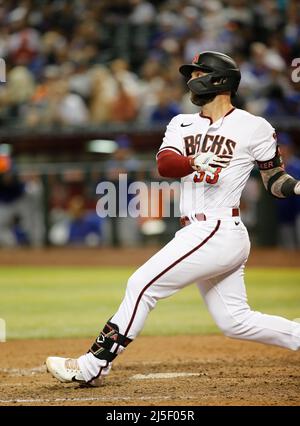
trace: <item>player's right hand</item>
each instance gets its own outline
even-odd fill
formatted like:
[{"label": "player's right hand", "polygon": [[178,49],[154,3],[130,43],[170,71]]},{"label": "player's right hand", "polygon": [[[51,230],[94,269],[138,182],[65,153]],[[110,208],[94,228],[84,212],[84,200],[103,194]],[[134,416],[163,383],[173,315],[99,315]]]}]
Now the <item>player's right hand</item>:
[{"label": "player's right hand", "polygon": [[230,159],[225,156],[219,156],[211,152],[207,152],[209,153],[198,153],[192,157],[191,161],[191,165],[193,169],[199,172],[203,171],[204,172],[208,172],[213,173],[215,172],[217,168],[222,167],[220,168],[225,168],[229,165]]}]

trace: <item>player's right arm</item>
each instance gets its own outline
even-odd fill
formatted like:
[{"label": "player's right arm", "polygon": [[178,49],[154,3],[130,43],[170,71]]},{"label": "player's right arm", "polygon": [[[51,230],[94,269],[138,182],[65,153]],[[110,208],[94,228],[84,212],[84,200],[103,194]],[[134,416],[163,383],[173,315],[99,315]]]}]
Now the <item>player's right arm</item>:
[{"label": "player's right arm", "polygon": [[179,116],[175,116],[170,122],[167,127],[162,143],[156,156],[157,166],[159,174],[163,177],[172,178],[180,178],[188,175],[192,173],[193,171],[190,161],[188,157],[184,156],[184,148],[180,130],[179,125]]},{"label": "player's right arm", "polygon": [[288,174],[286,173],[279,149],[275,132],[272,126],[265,120],[261,119],[261,123],[254,133],[254,139],[251,146],[252,154],[258,166],[266,190],[272,195],[277,198],[286,198],[295,195],[300,195],[300,181],[298,181]]}]

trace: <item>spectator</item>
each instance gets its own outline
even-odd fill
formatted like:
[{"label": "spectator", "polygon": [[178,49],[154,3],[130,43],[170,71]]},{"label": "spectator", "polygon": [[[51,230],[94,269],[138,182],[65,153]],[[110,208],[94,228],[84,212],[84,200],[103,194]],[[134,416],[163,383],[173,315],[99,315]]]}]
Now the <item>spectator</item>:
[{"label": "spectator", "polygon": [[[277,200],[277,207],[279,227],[279,243],[283,248],[290,249],[300,249],[300,204],[298,197],[294,196],[287,199]],[[287,133],[278,133],[278,139],[280,148],[285,167],[287,173],[295,177],[295,179],[300,179],[300,160],[295,154],[292,139]]]},{"label": "spectator", "polygon": [[8,247],[17,245],[17,239],[14,228],[17,219],[20,220],[20,216],[23,212],[23,202],[25,194],[25,187],[18,177],[10,171],[5,172],[0,174],[0,246]]},{"label": "spectator", "polygon": [[279,117],[283,116],[287,113],[291,114],[288,101],[286,97],[284,96],[284,92],[282,88],[277,84],[275,84],[270,86],[266,92],[266,97],[264,100],[264,105],[261,114],[268,117]]},{"label": "spectator", "polygon": [[30,101],[35,89],[35,84],[33,76],[27,68],[23,66],[17,66],[12,69],[8,74],[7,79],[7,83],[3,88],[2,92],[0,96],[0,106],[6,110],[6,119],[9,120],[23,121],[22,113],[24,108]]},{"label": "spectator", "polygon": [[58,121],[68,125],[78,125],[87,123],[89,118],[89,112],[82,98],[78,95],[74,93],[69,92],[69,88],[67,82],[63,80],[58,80],[52,87],[52,93],[49,94],[49,106],[50,118],[52,113],[54,114]]},{"label": "spectator", "polygon": [[135,7],[134,8],[129,17],[129,20],[133,23],[137,25],[143,25],[148,24],[154,21],[155,15],[155,7],[149,2],[145,0],[131,0],[131,4]]},{"label": "spectator", "polygon": [[126,88],[127,93],[134,97],[137,96],[140,92],[139,84],[139,80],[137,76],[134,72],[130,71],[128,62],[123,59],[118,58],[111,62],[110,67],[113,76],[117,82],[117,83],[121,83],[124,88]]},{"label": "spectator", "polygon": [[35,110],[30,109],[27,113],[27,123],[33,125],[44,124],[55,125],[53,124],[80,125],[87,123],[89,119],[89,111],[82,98],[78,95],[69,91],[68,81],[58,78],[54,78],[47,82],[43,89],[38,93],[36,93],[35,100]]},{"label": "spectator", "polygon": [[11,33],[8,39],[8,58],[13,65],[22,65],[30,67],[28,68],[34,67],[34,61],[37,59],[41,49],[41,42],[39,33],[28,25],[27,18],[28,12],[25,7],[20,6],[9,13],[8,20]]},{"label": "spectator", "polygon": [[131,141],[127,135],[121,133],[116,139],[117,146],[118,146],[111,159],[107,161],[106,165],[107,169],[107,175],[108,179],[114,181],[119,178],[119,174],[124,173],[132,173],[139,169],[139,162],[136,157],[132,148]]},{"label": "spectator", "polygon": [[96,246],[100,244],[102,240],[101,223],[101,219],[97,215],[95,211],[86,211],[83,197],[79,196],[75,196],[70,200],[69,209],[70,221],[69,226],[69,230],[68,243],[72,245],[79,245]]},{"label": "spectator", "polygon": [[139,120],[142,122],[149,122],[149,118],[152,111],[157,104],[158,94],[164,87],[165,83],[163,76],[163,70],[161,65],[157,58],[153,57],[149,57],[145,62],[142,67],[140,73],[141,77],[140,88],[140,94],[139,103],[140,107],[139,112]]},{"label": "spectator", "polygon": [[9,247],[13,247],[19,243],[28,244],[34,246],[42,246],[44,234],[41,202],[42,194],[41,186],[36,178],[33,177],[26,182],[21,181],[15,167],[12,163],[10,157],[1,155],[0,158],[0,246]]},{"label": "spectator", "polygon": [[173,96],[173,90],[169,87],[165,87],[159,92],[158,97],[158,104],[154,107],[152,112],[150,116],[150,123],[155,124],[160,124],[160,125],[168,123],[173,117],[181,112],[180,107],[178,103],[174,101]]},{"label": "spectator", "polygon": [[118,79],[117,84],[117,91],[114,98],[111,102],[110,107],[110,114],[109,121],[117,123],[124,123],[133,121],[137,117],[138,109],[138,105],[137,98],[127,90],[125,83]]},{"label": "spectator", "polygon": [[[127,135],[119,135],[116,139],[118,146],[117,150],[114,153],[112,159],[107,162],[107,179],[115,184],[117,194],[119,193],[118,189],[122,179],[126,179],[122,184],[129,188],[130,184],[135,180],[140,168],[140,163],[135,157],[135,155],[131,145],[131,142]],[[124,186],[123,186],[121,195],[126,197],[124,203],[118,204],[120,199],[117,199],[117,217],[113,218],[106,222],[106,230],[107,240],[117,245],[131,246],[135,246],[140,240],[139,224],[137,218],[127,216],[127,211],[128,205],[133,196],[132,194],[124,194]],[[125,206],[126,211],[123,210]]]},{"label": "spectator", "polygon": [[90,102],[91,122],[100,124],[108,122],[111,116],[111,106],[113,99],[116,95],[117,88],[114,80],[107,68],[98,65],[94,67],[91,72],[91,91]]}]

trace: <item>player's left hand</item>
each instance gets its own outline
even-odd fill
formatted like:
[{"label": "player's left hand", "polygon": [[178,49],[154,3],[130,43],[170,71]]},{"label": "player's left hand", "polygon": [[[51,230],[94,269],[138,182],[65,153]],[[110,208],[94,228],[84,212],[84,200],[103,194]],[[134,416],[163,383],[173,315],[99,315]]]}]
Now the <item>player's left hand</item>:
[{"label": "player's left hand", "polygon": [[231,157],[224,155],[214,155],[211,161],[210,166],[217,168],[219,167],[224,168],[228,167],[229,163],[230,163]]},{"label": "player's left hand", "polygon": [[193,168],[199,172],[209,172],[214,173],[217,168],[222,167],[220,168],[225,168],[229,165],[230,159],[230,157],[214,155],[216,154],[209,152],[207,153],[199,153],[195,155],[191,158],[191,164]]}]

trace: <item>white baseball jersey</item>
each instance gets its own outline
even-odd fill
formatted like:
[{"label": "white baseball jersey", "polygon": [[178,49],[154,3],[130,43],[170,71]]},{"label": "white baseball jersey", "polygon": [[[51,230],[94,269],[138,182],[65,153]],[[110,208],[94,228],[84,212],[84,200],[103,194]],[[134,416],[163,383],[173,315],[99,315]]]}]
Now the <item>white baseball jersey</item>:
[{"label": "white baseball jersey", "polygon": [[180,210],[182,215],[190,216],[190,214],[204,212],[208,209],[224,207],[239,207],[241,194],[256,161],[267,161],[275,157],[277,142],[274,128],[264,119],[237,108],[234,108],[214,123],[212,123],[210,118],[197,113],[193,114],[181,114],[174,117],[167,127],[163,142],[158,152],[159,153],[165,150],[172,150],[177,153],[188,157],[198,152],[212,152],[218,155],[225,155],[231,158],[229,166],[224,169],[218,168],[215,174],[194,172],[181,179],[181,191]]}]

